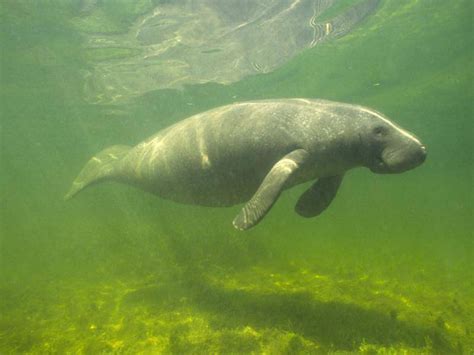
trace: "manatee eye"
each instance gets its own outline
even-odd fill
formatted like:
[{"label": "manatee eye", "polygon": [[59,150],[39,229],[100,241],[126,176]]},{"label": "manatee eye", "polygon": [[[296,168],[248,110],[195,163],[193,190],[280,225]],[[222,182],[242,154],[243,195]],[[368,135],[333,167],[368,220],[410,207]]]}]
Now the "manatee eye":
[{"label": "manatee eye", "polygon": [[387,135],[387,129],[385,127],[381,126],[378,126],[373,129],[373,133],[378,137],[383,137]]}]

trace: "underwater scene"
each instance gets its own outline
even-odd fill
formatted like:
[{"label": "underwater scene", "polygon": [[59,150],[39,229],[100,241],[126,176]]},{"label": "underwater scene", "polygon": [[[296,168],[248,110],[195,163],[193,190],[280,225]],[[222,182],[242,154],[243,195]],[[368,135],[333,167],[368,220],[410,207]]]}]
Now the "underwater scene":
[{"label": "underwater scene", "polygon": [[1,0],[0,77],[0,354],[189,354],[474,354],[473,83],[473,1],[464,0]]}]

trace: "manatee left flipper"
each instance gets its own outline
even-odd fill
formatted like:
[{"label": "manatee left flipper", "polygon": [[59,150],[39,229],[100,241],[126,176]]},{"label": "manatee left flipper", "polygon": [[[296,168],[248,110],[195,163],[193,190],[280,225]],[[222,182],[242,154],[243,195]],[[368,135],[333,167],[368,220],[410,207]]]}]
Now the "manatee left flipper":
[{"label": "manatee left flipper", "polygon": [[233,221],[233,224],[236,229],[243,230],[249,229],[258,223],[266,214],[277,200],[287,181],[294,173],[306,160],[309,155],[304,149],[297,149],[286,155],[274,165],[270,171],[266,176],[258,189],[251,199],[243,208]]},{"label": "manatee left flipper", "polygon": [[343,175],[337,175],[318,179],[312,186],[301,195],[295,207],[295,211],[300,215],[307,218],[316,216],[323,212],[330,204],[336,195],[340,185],[343,179]]}]

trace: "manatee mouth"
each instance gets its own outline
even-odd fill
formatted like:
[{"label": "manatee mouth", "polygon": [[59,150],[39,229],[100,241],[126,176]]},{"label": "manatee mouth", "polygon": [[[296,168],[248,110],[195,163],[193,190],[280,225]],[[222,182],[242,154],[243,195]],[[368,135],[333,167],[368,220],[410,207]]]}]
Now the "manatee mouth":
[{"label": "manatee mouth", "polygon": [[426,158],[426,150],[425,146],[421,145],[418,150],[414,151],[407,155],[405,150],[400,149],[388,150],[384,150],[380,156],[375,157],[374,161],[374,165],[371,167],[371,171],[378,173],[386,174],[395,173],[401,173],[414,168],[418,166],[424,162]]},{"label": "manatee mouth", "polygon": [[389,168],[385,161],[384,161],[382,157],[379,156],[374,159],[374,163],[370,168],[371,171],[375,173],[387,173],[389,172]]},{"label": "manatee mouth", "polygon": [[387,165],[384,161],[382,157],[376,157],[375,161],[376,167],[381,168],[387,167]]},{"label": "manatee mouth", "polygon": [[402,149],[385,149],[379,155],[375,156],[371,170],[373,172],[381,174],[385,174],[396,173],[400,169],[399,164],[397,161],[399,153]]}]

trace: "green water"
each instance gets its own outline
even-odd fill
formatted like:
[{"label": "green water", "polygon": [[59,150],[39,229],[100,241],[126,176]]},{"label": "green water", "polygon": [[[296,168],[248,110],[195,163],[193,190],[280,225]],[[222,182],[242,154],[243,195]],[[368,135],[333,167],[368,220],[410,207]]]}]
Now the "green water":
[{"label": "green water", "polygon": [[[269,353],[470,353],[474,352],[473,157],[473,65],[472,0],[383,0],[377,12],[346,37],[307,50],[271,74],[250,77],[231,85],[194,85],[181,90],[156,90],[121,106],[94,105],[84,101],[84,71],[88,69],[90,56],[83,46],[84,38],[77,25],[79,1],[1,1],[1,54],[0,281],[0,353]],[[236,232],[230,224],[240,207],[219,209],[185,206],[166,201],[123,185],[104,184],[90,189],[70,202],[61,199],[82,166],[92,154],[112,144],[134,144],[170,124],[198,112],[235,101],[282,97],[323,98],[372,106],[419,136],[428,148],[428,159],[421,167],[401,175],[381,176],[362,169],[350,172],[331,207],[317,219],[302,219],[293,212],[294,204],[306,185],[285,192],[263,222],[246,233]],[[150,1],[107,1],[99,1],[102,17],[90,31],[123,31]],[[129,54],[125,49],[112,53],[94,53],[114,59]]]}]

